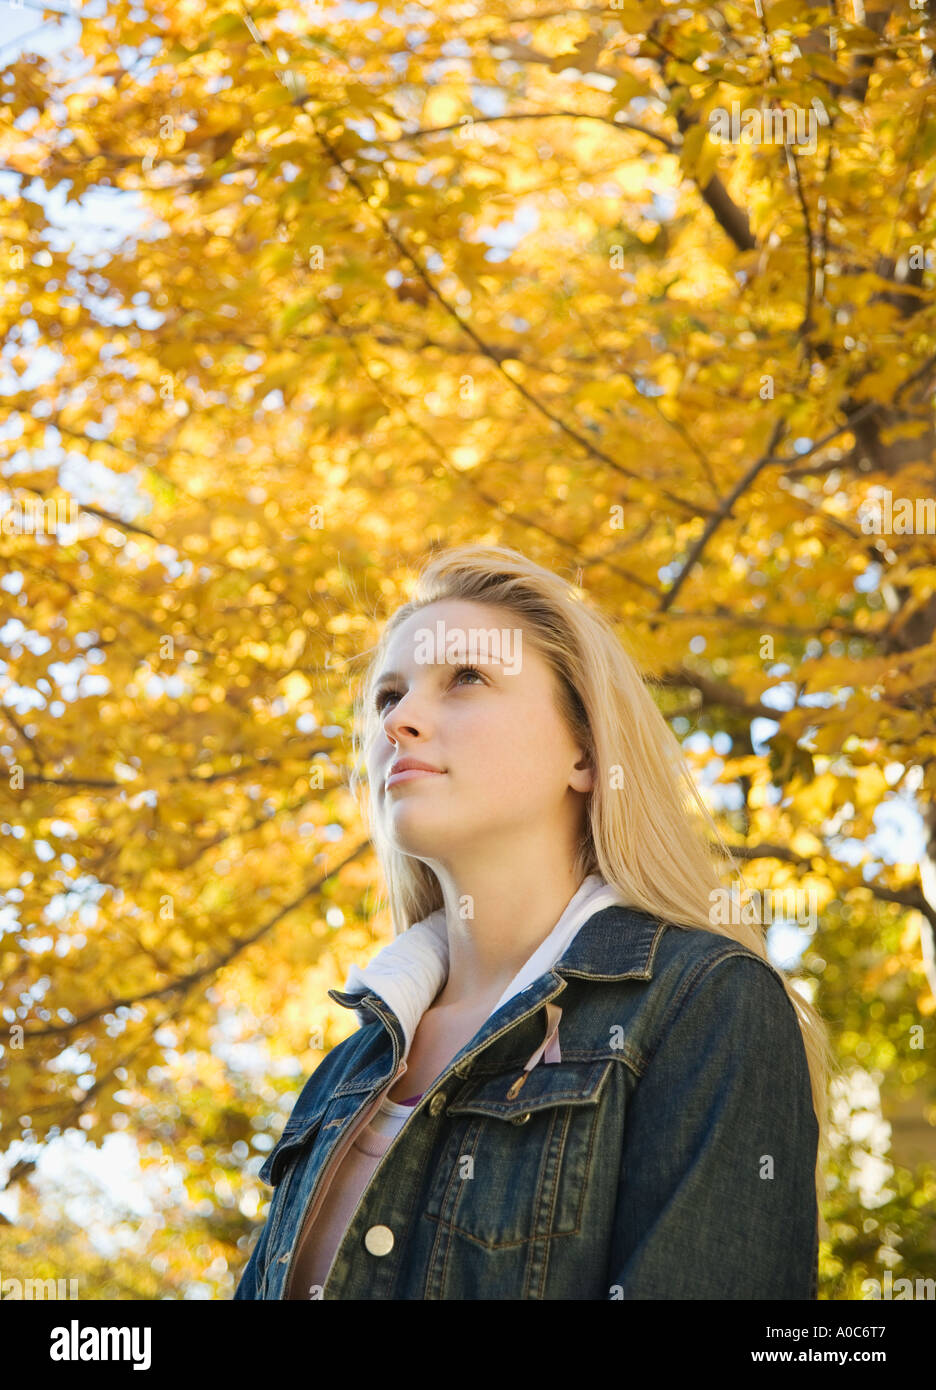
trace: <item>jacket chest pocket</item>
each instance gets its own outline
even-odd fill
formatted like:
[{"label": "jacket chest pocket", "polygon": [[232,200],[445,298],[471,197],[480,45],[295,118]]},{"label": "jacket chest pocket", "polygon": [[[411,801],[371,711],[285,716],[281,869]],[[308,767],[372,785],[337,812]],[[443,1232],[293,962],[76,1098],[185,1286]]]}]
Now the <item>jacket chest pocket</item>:
[{"label": "jacket chest pocket", "polygon": [[268,1185],[275,1187],[281,1182],[287,1165],[297,1157],[298,1153],[317,1133],[321,1125],[324,1111],[315,1115],[298,1120],[294,1124],[292,1119],[288,1122],[274,1147],[269,1154],[258,1173],[259,1179]]},{"label": "jacket chest pocket", "polygon": [[[310,1152],[322,1127],[325,1111],[323,1110],[313,1115],[289,1120],[277,1142],[257,1174],[261,1180],[275,1189],[267,1216],[269,1228],[268,1251],[276,1251],[279,1231],[285,1214],[296,1206],[291,1200],[290,1191],[301,1165],[299,1159]],[[292,1220],[296,1213],[292,1210]]]},{"label": "jacket chest pocket", "polygon": [[518,1068],[467,1084],[445,1108],[450,1127],[431,1178],[424,1215],[490,1249],[520,1245],[535,1240],[576,1233],[581,1227],[585,1195],[594,1148],[601,1090],[614,1062],[603,1058],[597,1060],[536,1065],[513,1097],[508,1095],[521,1073]]}]

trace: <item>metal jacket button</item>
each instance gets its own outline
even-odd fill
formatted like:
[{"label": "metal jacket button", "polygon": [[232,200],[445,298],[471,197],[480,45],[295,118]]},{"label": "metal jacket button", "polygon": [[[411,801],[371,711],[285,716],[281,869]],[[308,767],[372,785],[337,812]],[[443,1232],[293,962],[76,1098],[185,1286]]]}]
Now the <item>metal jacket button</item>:
[{"label": "metal jacket button", "polygon": [[370,1253],[379,1256],[384,1256],[392,1250],[394,1243],[394,1237],[392,1232],[386,1225],[375,1225],[366,1232],[364,1239],[365,1246]]},{"label": "metal jacket button", "polygon": [[445,1107],[446,1101],[445,1095],[438,1091],[432,1098],[429,1105],[429,1112],[433,1117],[437,1117]]},{"label": "metal jacket button", "polygon": [[513,1117],[510,1122],[515,1125],[520,1125],[524,1124],[530,1120],[531,1116],[530,1112],[526,1112],[518,1117]]}]

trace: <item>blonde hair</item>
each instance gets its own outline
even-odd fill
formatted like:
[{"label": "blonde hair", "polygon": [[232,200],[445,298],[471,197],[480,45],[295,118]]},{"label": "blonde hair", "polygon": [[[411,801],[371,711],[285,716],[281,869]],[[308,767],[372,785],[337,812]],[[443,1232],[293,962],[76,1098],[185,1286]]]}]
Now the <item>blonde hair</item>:
[{"label": "blonde hair", "polygon": [[556,677],[559,712],[594,768],[594,789],[587,794],[583,833],[574,862],[579,881],[596,871],[631,903],[661,921],[708,930],[742,943],[774,968],[794,1008],[803,1038],[819,1135],[816,1177],[817,1195],[826,1196],[824,1173],[829,1141],[828,1081],[835,1064],[824,1021],[817,1010],[768,958],[762,922],[712,923],[712,890],[725,890],[721,875],[728,870],[744,881],[695,783],[678,742],[651,694],[650,685],[608,620],[565,580],[512,548],[484,545],[463,545],[432,554],[419,575],[412,598],[391,615],[374,650],[355,703],[354,766],[349,787],[360,803],[386,884],[393,928],[396,935],[444,905],[441,887],[430,867],[390,845],[362,798],[362,768],[383,724],[371,697],[391,636],[402,623],[427,605],[444,600],[474,601],[507,610]]}]

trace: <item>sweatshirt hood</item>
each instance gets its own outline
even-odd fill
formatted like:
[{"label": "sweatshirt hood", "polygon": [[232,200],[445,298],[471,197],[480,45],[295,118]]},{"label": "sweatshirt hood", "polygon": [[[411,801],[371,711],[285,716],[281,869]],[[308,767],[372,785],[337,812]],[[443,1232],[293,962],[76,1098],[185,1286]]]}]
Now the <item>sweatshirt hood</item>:
[{"label": "sweatshirt hood", "polygon": [[[368,991],[379,995],[389,1006],[400,1021],[405,1037],[404,1059],[408,1056],[420,1019],[439,993],[448,976],[449,949],[444,907],[410,927],[381,949],[366,967],[351,966],[345,982],[344,992]],[[587,876],[566,906],[555,926],[514,977],[490,1012],[488,1018],[518,993],[545,973],[559,960],[578,931],[590,917],[610,906],[630,906],[620,892],[596,873]],[[355,1008],[355,1013],[362,1026],[373,1019],[365,1009]]]}]

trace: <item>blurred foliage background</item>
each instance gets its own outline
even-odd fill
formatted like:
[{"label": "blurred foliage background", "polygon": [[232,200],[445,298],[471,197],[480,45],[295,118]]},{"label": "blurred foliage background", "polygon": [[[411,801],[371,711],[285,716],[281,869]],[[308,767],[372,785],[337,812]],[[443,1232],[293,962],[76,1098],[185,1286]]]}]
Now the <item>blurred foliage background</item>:
[{"label": "blurred foliage background", "polygon": [[[257,1172],[308,1073],[355,1024],[324,992],[390,937],[374,859],[347,788],[353,678],[428,548],[478,540],[515,546],[567,576],[609,613],[639,655],[753,888],[814,890],[819,925],[775,924],[770,951],[829,1018],[841,1067],[820,1297],[860,1298],[864,1278],[936,1276],[936,964],[936,641],[934,482],[936,67],[932,3],[756,1],[754,5],[628,0],[564,8],[546,0],[312,4],[97,0],[62,14],[22,4],[0,52],[0,266],[4,267],[0,524],[0,1156],[0,1276],[78,1278],[81,1298],[229,1298],[267,1209]],[[717,138],[715,122],[734,105],[763,121],[755,138]],[[798,111],[807,140],[762,117]]]}]

